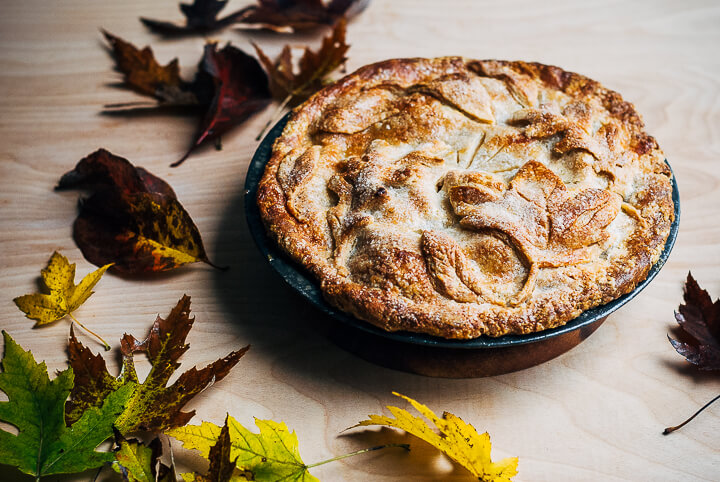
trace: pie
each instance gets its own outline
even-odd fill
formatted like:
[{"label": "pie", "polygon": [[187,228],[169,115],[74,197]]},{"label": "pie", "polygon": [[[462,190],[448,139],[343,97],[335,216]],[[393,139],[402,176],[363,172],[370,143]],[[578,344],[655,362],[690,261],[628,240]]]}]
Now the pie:
[{"label": "pie", "polygon": [[388,331],[404,330],[453,339],[530,333],[562,325],[588,309],[603,304],[631,291],[645,277],[662,252],[674,218],[671,172],[655,139],[647,134],[633,105],[595,81],[556,67],[533,63],[447,57],[432,59],[394,59],[366,66],[322,90],[293,111],[274,148],[259,186],[257,201],[267,231],[285,252],[317,279],[329,304]]}]

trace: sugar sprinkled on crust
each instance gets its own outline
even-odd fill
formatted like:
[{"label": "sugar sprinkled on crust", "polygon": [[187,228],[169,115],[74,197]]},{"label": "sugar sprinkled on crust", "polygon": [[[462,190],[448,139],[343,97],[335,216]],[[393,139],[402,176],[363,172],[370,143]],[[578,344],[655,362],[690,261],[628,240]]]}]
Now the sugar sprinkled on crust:
[{"label": "sugar sprinkled on crust", "polygon": [[434,59],[397,59],[366,66],[316,94],[296,109],[275,144],[256,198],[266,227],[282,248],[318,278],[326,299],[337,307],[388,331],[407,330],[463,340],[483,335],[525,334],[561,325],[588,309],[631,291],[660,256],[673,220],[670,173],[658,144],[646,132],[632,105],[594,81],[555,67],[525,62],[481,61],[450,57]]}]

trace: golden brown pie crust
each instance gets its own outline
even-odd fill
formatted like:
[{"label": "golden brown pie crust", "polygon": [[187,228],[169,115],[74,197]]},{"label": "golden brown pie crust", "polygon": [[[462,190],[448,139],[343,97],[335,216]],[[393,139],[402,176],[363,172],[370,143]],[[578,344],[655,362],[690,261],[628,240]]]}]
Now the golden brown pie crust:
[{"label": "golden brown pie crust", "polygon": [[268,232],[288,254],[318,279],[326,299],[337,307],[388,331],[405,330],[458,339],[528,333],[562,325],[587,309],[608,302],[633,289],[660,256],[674,219],[670,171],[655,140],[645,132],[639,114],[620,95],[585,77],[543,64],[448,57],[433,59],[394,59],[367,66],[322,90],[294,111],[275,145],[259,187],[257,201]]}]

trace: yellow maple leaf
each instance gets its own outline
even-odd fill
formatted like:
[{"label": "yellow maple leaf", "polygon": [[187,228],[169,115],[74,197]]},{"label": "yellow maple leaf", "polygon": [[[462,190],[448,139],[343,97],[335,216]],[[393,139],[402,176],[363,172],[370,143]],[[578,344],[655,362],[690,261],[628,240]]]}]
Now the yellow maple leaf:
[{"label": "yellow maple leaf", "polygon": [[509,482],[517,473],[518,457],[507,458],[493,463],[490,456],[491,448],[490,438],[488,433],[479,434],[474,427],[451,413],[444,411],[442,419],[426,406],[406,396],[393,392],[393,394],[406,400],[419,412],[433,423],[440,433],[431,428],[423,419],[412,415],[408,411],[392,406],[387,407],[395,418],[378,415],[369,415],[369,419],[360,422],[352,428],[360,426],[382,425],[401,429],[429,443],[466,468],[481,481],[488,482]]},{"label": "yellow maple leaf", "polygon": [[[106,265],[85,276],[78,285],[74,284],[76,264],[70,264],[67,258],[57,252],[54,252],[46,268],[40,271],[42,278],[49,292],[48,294],[40,293],[29,294],[17,297],[13,300],[20,310],[24,312],[27,318],[36,320],[34,327],[45,325],[69,316],[73,321],[93,335],[100,337],[82,325],[71,313],[79,307],[93,294],[92,288],[94,287],[111,264]],[[111,348],[103,341],[106,349]]]}]

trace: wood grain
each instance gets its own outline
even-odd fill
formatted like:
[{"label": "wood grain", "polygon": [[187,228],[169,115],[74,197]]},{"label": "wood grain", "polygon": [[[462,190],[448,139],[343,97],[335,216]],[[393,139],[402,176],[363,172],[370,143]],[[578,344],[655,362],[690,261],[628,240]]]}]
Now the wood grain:
[{"label": "wood grain", "polygon": [[[422,401],[437,411],[450,410],[492,436],[495,457],[520,456],[518,481],[595,480],[717,480],[720,476],[720,405],[715,405],[678,433],[663,438],[661,429],[680,421],[720,391],[718,376],[697,374],[673,351],[666,338],[688,269],[710,293],[720,294],[720,174],[720,62],[720,4],[712,1],[587,1],[583,2],[375,0],[349,27],[349,69],[390,57],[461,55],[477,58],[523,59],[555,64],[598,80],[633,102],[667,155],[678,177],[683,215],[677,245],[665,268],[640,296],[610,317],[589,339],[565,355],[533,368],[493,378],[462,380],[424,378],[375,366],[340,349],[324,336],[329,322],[284,286],[259,256],[246,230],[242,202],[245,171],[256,146],[254,138],[270,115],[269,109],[224,138],[224,150],[201,149],[177,169],[169,167],[186,149],[196,126],[192,118],[149,116],[132,119],[99,115],[104,103],[128,101],[133,94],[111,86],[119,80],[102,45],[99,26],[140,45],[151,44],[163,64],[176,56],[189,72],[200,56],[204,38],[162,39],[151,35],[136,17],[180,18],[175,2],[88,0],[3,0],[0,4],[0,230],[3,251],[0,263],[0,326],[54,370],[65,367],[66,321],[36,331],[11,302],[14,297],[35,290],[37,275],[55,249],[77,262],[80,276],[92,270],[72,241],[71,225],[76,213],[77,193],[52,191],[59,176],[85,155],[102,146],[167,179],[200,228],[212,260],[232,268],[224,273],[199,265],[152,279],[130,280],[108,275],[76,316],[117,344],[124,331],[142,335],[158,313],[166,314],[184,292],[191,295],[197,320],[183,366],[201,365],[249,342],[253,347],[232,374],[196,399],[197,419],[221,423],[227,411],[247,425],[256,417],[282,420],[297,431],[304,460],[311,462],[386,441],[413,441],[391,431],[342,431],[368,415],[398,402],[390,393],[393,389]],[[410,451],[382,451],[319,467],[312,472],[324,480],[468,480],[467,473],[419,442]],[[251,51],[251,39],[273,54],[286,42],[317,42],[319,35],[279,36],[229,30],[211,36]]]}]

